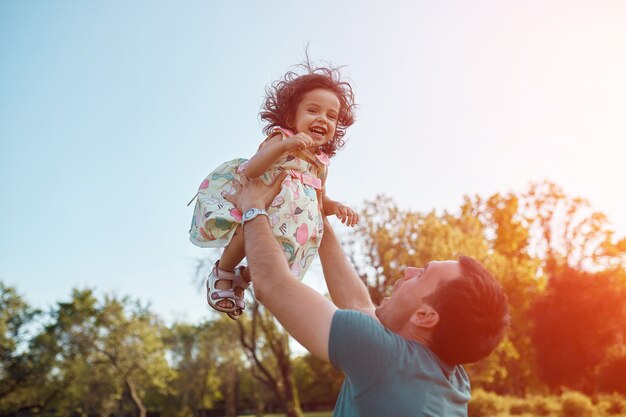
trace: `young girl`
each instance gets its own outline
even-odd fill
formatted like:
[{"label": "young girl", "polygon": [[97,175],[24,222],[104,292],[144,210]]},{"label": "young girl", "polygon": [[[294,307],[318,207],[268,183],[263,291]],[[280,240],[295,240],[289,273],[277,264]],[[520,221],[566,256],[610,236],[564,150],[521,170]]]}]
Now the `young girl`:
[{"label": "young girl", "polygon": [[238,265],[245,256],[241,229],[242,215],[224,196],[233,195],[242,176],[253,178],[260,177],[267,185],[285,170],[288,174],[281,184],[281,190],[266,212],[274,234],[283,248],[293,275],[301,280],[317,252],[323,233],[323,216],[334,214],[345,224],[353,227],[358,221],[358,216],[351,208],[327,197],[324,188],[329,160],[344,143],[342,139],[346,129],[354,123],[354,98],[350,84],[341,80],[339,69],[323,67],[314,68],[305,63],[306,74],[301,75],[291,71],[266,90],[267,97],[260,113],[260,118],[267,123],[263,131],[268,136],[261,144],[257,152],[250,160],[238,159],[226,162],[214,171],[200,184],[190,232],[190,241],[199,247],[226,247],[207,280],[207,302],[216,310],[227,313],[230,318],[237,319],[244,309],[243,290],[248,287],[249,278],[247,269]]}]

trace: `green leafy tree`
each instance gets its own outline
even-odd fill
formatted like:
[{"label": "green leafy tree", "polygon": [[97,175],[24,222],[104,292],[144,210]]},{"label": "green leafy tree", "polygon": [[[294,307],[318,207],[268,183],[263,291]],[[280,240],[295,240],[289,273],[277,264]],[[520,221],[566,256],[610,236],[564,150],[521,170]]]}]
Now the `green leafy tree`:
[{"label": "green leafy tree", "polygon": [[61,384],[51,373],[55,366],[55,358],[56,354],[55,345],[44,337],[35,335],[38,325],[37,320],[42,316],[41,312],[30,307],[15,289],[0,282],[0,416],[12,416],[38,412],[48,406],[61,392]]},{"label": "green leafy tree", "polygon": [[288,417],[302,417],[302,411],[297,387],[293,371],[291,351],[289,344],[290,338],[288,334],[276,320],[270,312],[263,308],[261,304],[253,300],[249,305],[246,315],[238,320],[237,324],[240,334],[240,343],[251,364],[252,375],[262,383],[273,393]]},{"label": "green leafy tree", "polygon": [[[244,376],[243,351],[239,342],[239,332],[237,326],[223,314],[219,319],[194,325],[179,323],[172,326],[167,333],[166,340],[170,360],[177,375],[171,383],[172,390],[167,407],[169,415],[191,416],[201,412],[201,410],[219,407],[223,405],[228,416],[235,416],[240,405],[241,393],[241,383]],[[246,406],[255,406],[254,402],[250,401]],[[246,393],[246,398],[253,396]]]},{"label": "green leafy tree", "polygon": [[[233,350],[232,345],[224,349],[243,354],[247,361],[250,374],[256,381],[262,384],[264,388],[254,387],[249,391],[259,412],[264,404],[270,401],[268,392],[289,417],[298,417],[302,416],[298,390],[294,377],[290,345],[290,336],[276,320],[271,313],[255,300],[250,291],[246,291],[247,299],[247,307],[246,312],[236,323],[240,350]],[[200,278],[208,268],[212,266],[206,260],[202,260],[197,263],[196,274]],[[239,367],[233,367],[225,374],[233,378],[239,376],[235,371]],[[226,367],[231,366],[239,359],[231,359],[222,365]],[[226,401],[227,414],[234,412],[232,406]],[[227,399],[233,395],[227,395],[233,388],[223,390]],[[230,381],[231,387],[237,385],[237,381]],[[204,291],[204,280],[198,280],[202,285]],[[228,327],[232,328],[232,323],[225,322]],[[227,387],[229,381],[223,381]]]},{"label": "green leafy tree", "polygon": [[220,380],[218,376],[215,339],[219,336],[210,322],[197,325],[182,323],[176,323],[166,332],[165,339],[172,366],[176,372],[171,384],[171,390],[164,408],[168,415],[185,416],[192,416],[202,408],[213,408],[215,400],[222,398],[218,390]]},{"label": "green leafy tree", "polygon": [[68,387],[57,407],[65,414],[71,414],[77,411],[88,414],[108,415],[113,411],[128,412],[126,404],[131,404],[133,412],[142,417],[146,417],[147,409],[143,399],[150,390],[165,391],[172,375],[165,358],[165,350],[162,340],[163,327],[155,316],[138,303],[126,298],[107,297],[99,303],[91,290],[75,290],[69,303],[60,303],[54,315],[55,321],[46,331],[54,336],[60,348],[62,363],[59,370]]},{"label": "green leafy tree", "polygon": [[487,254],[487,246],[482,225],[478,219],[469,212],[463,212],[459,217],[446,212],[439,216],[434,212],[423,214],[417,212],[400,210],[389,197],[378,196],[374,201],[366,201],[360,217],[361,221],[349,243],[352,248],[350,255],[358,273],[367,286],[374,304],[379,304],[390,291],[397,280],[402,277],[403,267],[424,265],[431,260],[456,258],[460,254],[473,255],[481,258]]},{"label": "green leafy tree", "polygon": [[344,378],[343,373],[335,368],[328,362],[319,359],[308,353],[294,359],[293,364],[295,377],[302,404],[309,409],[326,409],[333,408],[341,388]]}]

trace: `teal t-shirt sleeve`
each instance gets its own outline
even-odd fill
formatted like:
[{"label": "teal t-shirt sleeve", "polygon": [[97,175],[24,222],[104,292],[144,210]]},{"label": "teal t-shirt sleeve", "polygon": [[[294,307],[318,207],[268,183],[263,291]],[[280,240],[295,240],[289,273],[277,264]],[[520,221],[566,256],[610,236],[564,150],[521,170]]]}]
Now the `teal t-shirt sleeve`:
[{"label": "teal t-shirt sleeve", "polygon": [[356,311],[346,310],[339,310],[334,314],[331,326],[329,342],[329,359],[334,367],[344,372],[354,388],[360,391],[376,381],[393,358],[394,352],[399,352],[397,337],[383,327],[378,321],[367,315]]}]

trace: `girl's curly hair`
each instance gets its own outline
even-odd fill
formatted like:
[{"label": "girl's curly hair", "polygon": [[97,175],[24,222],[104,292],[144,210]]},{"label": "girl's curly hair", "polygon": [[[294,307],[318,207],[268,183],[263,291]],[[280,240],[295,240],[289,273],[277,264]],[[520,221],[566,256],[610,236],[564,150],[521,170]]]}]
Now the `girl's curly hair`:
[{"label": "girl's curly hair", "polygon": [[[334,137],[319,148],[330,157],[334,156],[337,150],[344,146],[343,137],[347,128],[355,122],[355,109],[354,96],[351,85],[346,81],[341,80],[340,67],[313,67],[308,59],[305,63],[297,65],[295,71],[288,71],[281,80],[276,81],[266,88],[266,98],[260,113],[260,118],[268,123],[262,131],[268,136],[274,127],[280,127],[291,128],[297,108],[305,93],[319,88],[329,90],[336,95],[340,103],[340,110]],[[305,73],[301,75],[296,69],[303,69]]]}]

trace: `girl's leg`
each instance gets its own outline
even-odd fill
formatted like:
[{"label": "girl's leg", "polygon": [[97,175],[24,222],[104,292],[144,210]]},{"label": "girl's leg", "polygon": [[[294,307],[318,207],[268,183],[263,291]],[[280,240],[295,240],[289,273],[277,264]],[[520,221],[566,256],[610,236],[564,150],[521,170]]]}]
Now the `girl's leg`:
[{"label": "girl's leg", "polygon": [[[241,229],[241,227],[238,227],[228,246],[224,250],[218,264],[218,277],[221,273],[226,274],[233,274],[234,269],[236,268],[245,256],[243,236]],[[231,288],[231,282],[224,280],[218,280],[215,287],[222,290]],[[217,303],[220,307],[228,308],[232,306],[232,302],[228,300],[222,300]],[[243,296],[243,290],[240,288],[236,288],[236,294],[239,298]]]},{"label": "girl's leg", "polygon": [[243,234],[239,225],[236,230],[234,235],[229,244],[224,250],[219,262],[219,269],[231,272],[236,268],[243,259],[245,255],[244,247]]}]

